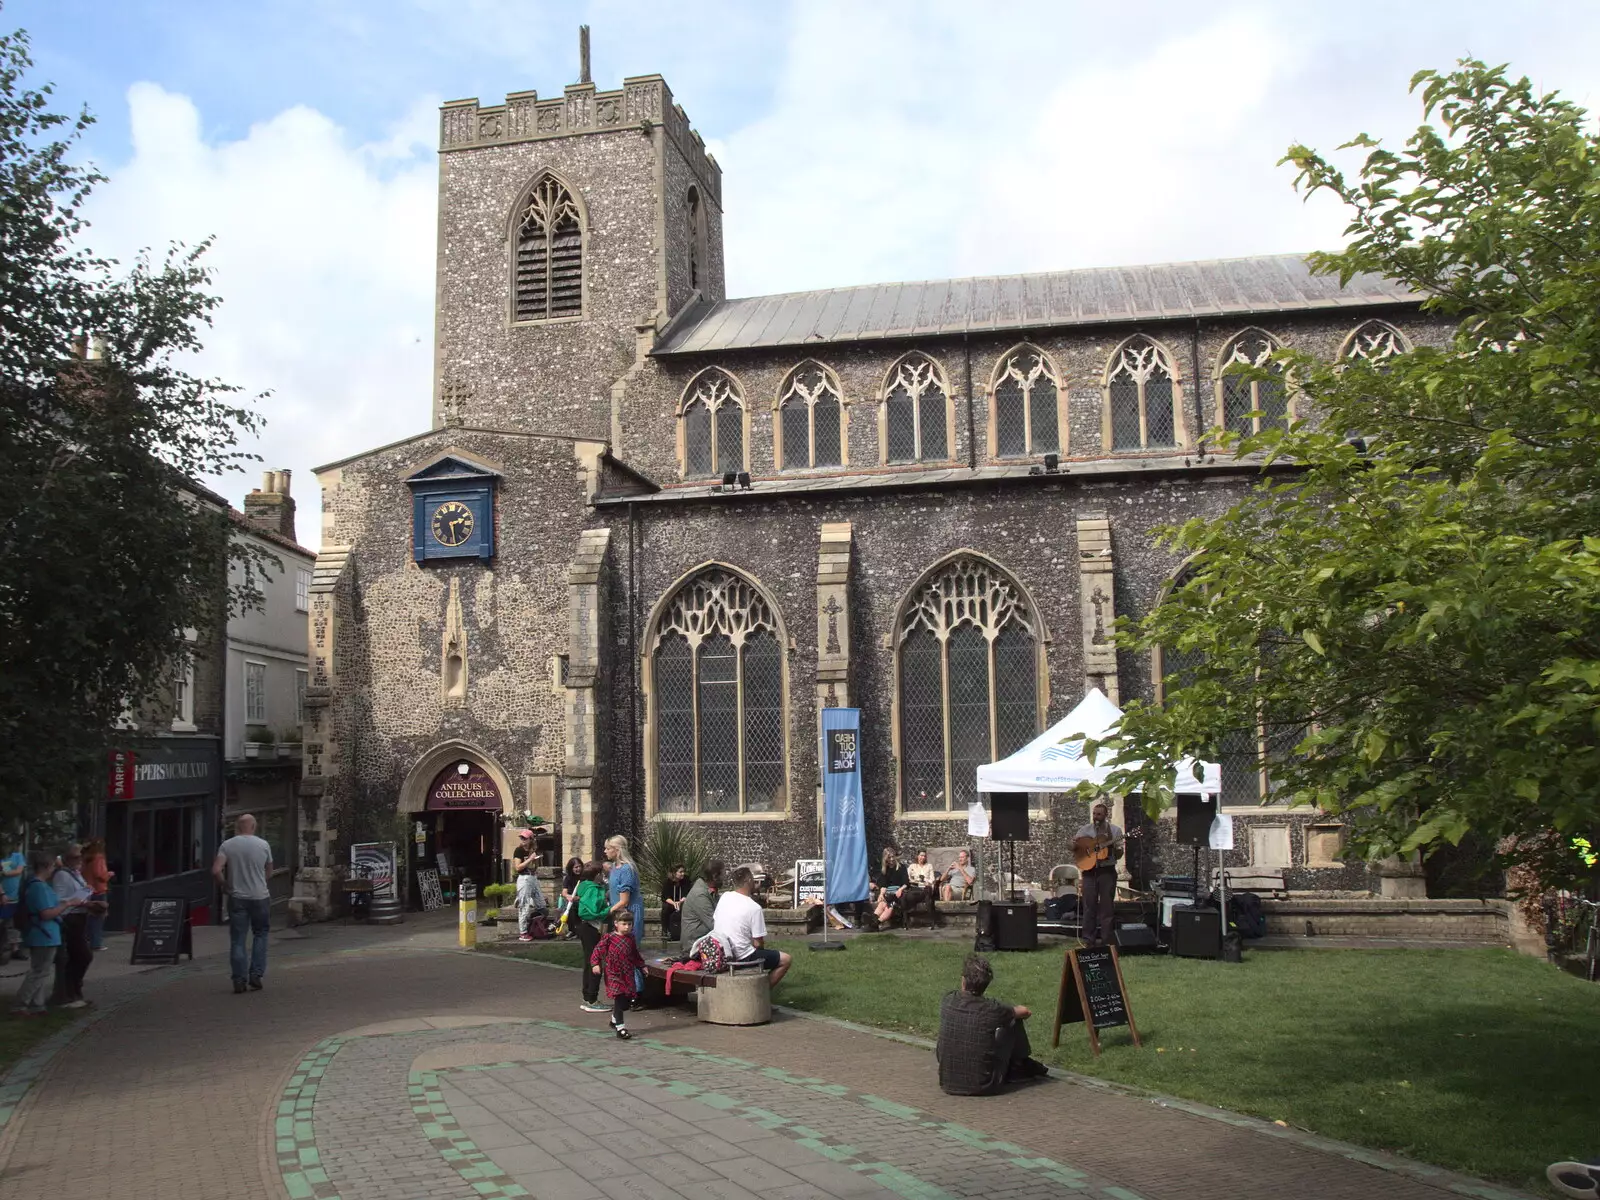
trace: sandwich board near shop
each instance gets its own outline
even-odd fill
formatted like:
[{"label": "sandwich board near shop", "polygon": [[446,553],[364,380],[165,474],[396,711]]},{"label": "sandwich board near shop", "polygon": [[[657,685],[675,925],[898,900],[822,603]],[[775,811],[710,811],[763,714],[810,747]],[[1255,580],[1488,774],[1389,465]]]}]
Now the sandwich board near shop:
[{"label": "sandwich board near shop", "polygon": [[150,963],[178,964],[180,955],[186,954],[193,961],[192,929],[187,898],[147,896],[141,898],[130,961],[131,965]]},{"label": "sandwich board near shop", "polygon": [[1051,1047],[1058,1047],[1062,1024],[1084,1022],[1095,1056],[1100,1054],[1099,1030],[1126,1025],[1137,1048],[1141,1043],[1131,1011],[1116,949],[1112,946],[1075,947],[1067,952],[1064,960]]}]

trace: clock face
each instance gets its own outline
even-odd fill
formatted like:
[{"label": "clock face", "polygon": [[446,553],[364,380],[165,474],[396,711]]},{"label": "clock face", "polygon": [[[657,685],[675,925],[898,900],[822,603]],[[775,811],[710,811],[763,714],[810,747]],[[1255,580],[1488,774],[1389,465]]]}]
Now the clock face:
[{"label": "clock face", "polygon": [[465,543],[472,534],[475,522],[472,510],[464,503],[452,500],[439,505],[433,512],[430,523],[431,536],[444,547],[456,547]]}]

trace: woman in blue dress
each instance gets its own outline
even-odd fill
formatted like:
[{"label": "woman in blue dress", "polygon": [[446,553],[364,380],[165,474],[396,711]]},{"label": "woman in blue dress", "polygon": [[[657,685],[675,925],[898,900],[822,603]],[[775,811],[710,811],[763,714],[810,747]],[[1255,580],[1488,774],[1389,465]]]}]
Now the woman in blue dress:
[{"label": "woman in blue dress", "polygon": [[627,839],[617,834],[604,842],[604,853],[610,865],[607,887],[611,913],[615,914],[625,908],[633,913],[633,929],[636,942],[641,938],[644,925],[644,903],[639,875],[631,856]]}]

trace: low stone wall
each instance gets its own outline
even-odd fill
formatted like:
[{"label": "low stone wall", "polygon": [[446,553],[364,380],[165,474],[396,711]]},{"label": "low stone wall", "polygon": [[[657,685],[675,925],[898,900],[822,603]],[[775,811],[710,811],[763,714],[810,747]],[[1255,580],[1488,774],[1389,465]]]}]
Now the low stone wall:
[{"label": "low stone wall", "polygon": [[[1512,904],[1498,899],[1395,900],[1391,899],[1312,899],[1262,900],[1268,934],[1299,937],[1334,936],[1461,941],[1524,948]],[[1542,941],[1533,953],[1543,954]]]}]

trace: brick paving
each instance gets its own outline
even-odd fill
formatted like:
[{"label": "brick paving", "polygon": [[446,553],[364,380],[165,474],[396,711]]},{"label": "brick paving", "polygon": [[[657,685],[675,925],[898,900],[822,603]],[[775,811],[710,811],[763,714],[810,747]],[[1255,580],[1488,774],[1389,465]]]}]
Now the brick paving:
[{"label": "brick paving", "polygon": [[318,1199],[533,1196],[558,1200],[641,1200],[676,1196],[840,1200],[868,1197],[1145,1200],[1289,1198],[1435,1200],[1451,1195],[1506,1198],[1513,1193],[1449,1175],[1385,1170],[1380,1157],[1327,1151],[1247,1122],[1214,1119],[1117,1092],[1054,1079],[994,1098],[943,1097],[927,1050],[837,1026],[783,1016],[761,1029],[702,1026],[683,1008],[634,1014],[632,1043],[611,1038],[603,1016],[578,1014],[574,974],[493,957],[432,952],[425,936],[385,940],[358,929],[316,938],[272,964],[265,992],[233,996],[222,964],[201,963],[123,1001],[51,1060],[0,1136],[0,1194],[38,1194],[69,1179],[74,1189],[128,1200],[260,1196]]}]

